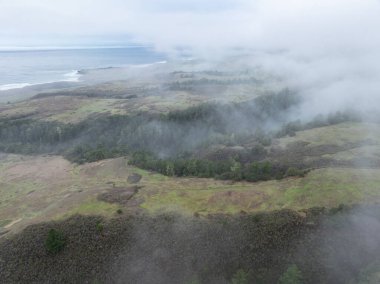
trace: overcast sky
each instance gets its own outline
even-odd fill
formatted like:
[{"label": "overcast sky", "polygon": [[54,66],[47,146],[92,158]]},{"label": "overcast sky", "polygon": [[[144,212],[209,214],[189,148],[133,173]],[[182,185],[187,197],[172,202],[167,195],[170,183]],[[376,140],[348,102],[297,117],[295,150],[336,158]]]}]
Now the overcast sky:
[{"label": "overcast sky", "polygon": [[178,46],[185,46],[200,49],[223,49],[229,47],[288,49],[306,50],[311,48],[315,51],[331,50],[348,51],[357,48],[376,48],[380,46],[380,5],[378,0],[0,0],[0,46],[42,45],[127,44],[132,42],[155,45],[159,49],[168,50]]},{"label": "overcast sky", "polygon": [[371,107],[380,106],[380,0],[374,0],[0,0],[0,48],[7,46],[62,46],[143,44],[154,46],[157,50],[169,53],[179,47],[190,48],[196,56],[202,55],[206,58],[222,55],[227,51],[236,48],[258,51],[263,55],[254,57],[254,64],[260,64],[272,72],[278,73],[289,80],[289,84],[301,90],[315,101],[306,111],[311,113],[316,111],[334,109],[341,105]]}]

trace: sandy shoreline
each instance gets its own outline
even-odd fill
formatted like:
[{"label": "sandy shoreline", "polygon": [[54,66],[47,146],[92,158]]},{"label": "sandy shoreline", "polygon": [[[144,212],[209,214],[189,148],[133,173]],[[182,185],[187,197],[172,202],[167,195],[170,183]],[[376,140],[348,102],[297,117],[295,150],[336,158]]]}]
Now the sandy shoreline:
[{"label": "sandy shoreline", "polygon": [[26,83],[24,87],[5,90],[0,90],[0,104],[19,101],[27,99],[41,93],[58,91],[80,87],[90,86],[107,82],[128,80],[129,79],[134,79],[134,80],[140,76],[146,77],[147,71],[151,74],[155,74],[155,71],[160,70],[165,66],[167,66],[166,61],[158,62],[150,64],[138,65],[134,65],[123,67],[112,67],[88,69],[83,69],[76,71],[78,75],[78,80],[74,81],[66,80],[48,83],[28,85]]}]

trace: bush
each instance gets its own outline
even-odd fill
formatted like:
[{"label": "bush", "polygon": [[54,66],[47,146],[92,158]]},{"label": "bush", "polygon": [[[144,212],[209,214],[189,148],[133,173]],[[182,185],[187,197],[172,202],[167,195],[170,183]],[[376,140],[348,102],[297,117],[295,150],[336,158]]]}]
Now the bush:
[{"label": "bush", "polygon": [[302,276],[301,272],[298,267],[294,264],[290,266],[289,267],[281,277],[279,280],[279,284],[301,284],[302,282]]},{"label": "bush", "polygon": [[188,284],[201,284],[201,281],[197,278],[199,277],[194,276],[196,277],[194,277],[187,282],[185,283]]},{"label": "bush", "polygon": [[249,277],[248,273],[241,269],[239,269],[234,275],[231,282],[233,284],[247,284],[249,283],[248,279]]},{"label": "bush", "polygon": [[47,250],[51,253],[56,254],[62,250],[65,246],[66,245],[66,241],[62,232],[58,231],[54,229],[51,229],[48,233],[48,235],[45,244]]},{"label": "bush", "polygon": [[298,176],[299,177],[303,177],[305,176],[305,172],[304,170],[300,170],[296,168],[292,167],[291,167],[287,169],[285,176],[290,177]]},{"label": "bush", "polygon": [[104,226],[100,221],[96,223],[96,228],[98,232],[102,233],[104,229]]}]

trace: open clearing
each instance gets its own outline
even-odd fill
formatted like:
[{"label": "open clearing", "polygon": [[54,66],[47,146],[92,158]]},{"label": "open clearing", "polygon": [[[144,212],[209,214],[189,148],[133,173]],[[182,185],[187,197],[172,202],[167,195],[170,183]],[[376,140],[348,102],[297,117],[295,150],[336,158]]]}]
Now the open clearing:
[{"label": "open clearing", "polygon": [[[318,206],[334,207],[340,204],[367,203],[380,203],[380,169],[328,168],[313,170],[305,178],[290,178],[279,181],[271,181],[254,183],[221,181],[211,179],[166,177],[129,166],[126,158],[111,159],[84,165],[74,165],[59,156],[27,156],[2,154],[0,160],[0,232],[9,231],[17,231],[32,223],[66,217],[76,214],[96,214],[110,217],[119,214],[144,210],[153,213],[168,211],[179,211],[185,214],[199,214],[256,212],[289,208],[298,210]],[[123,194],[123,188],[130,195],[126,202],[102,202],[98,197],[106,193]],[[134,173],[141,175],[142,179],[137,185],[128,183],[127,178]],[[134,186],[139,189],[132,195],[129,189]]]},{"label": "open clearing", "polygon": [[279,139],[277,142],[280,146],[284,147],[292,143],[301,141],[306,142],[310,144],[310,146],[331,145],[344,145],[347,143],[355,143],[364,141],[380,143],[380,125],[373,123],[359,123],[346,122],[348,123],[343,123],[301,131],[297,132],[294,137],[288,137]]},{"label": "open clearing", "polygon": [[[202,79],[223,81],[237,79],[247,79],[251,76],[222,75],[193,74],[192,79],[181,79],[181,72],[177,74],[171,73],[164,73],[159,76],[160,80],[154,76],[127,79],[131,74],[122,69],[115,72],[122,72],[124,80],[114,81],[96,84],[92,86],[84,86],[59,90],[48,90],[31,99],[6,104],[0,102],[0,118],[16,118],[20,117],[41,120],[51,120],[74,123],[82,121],[91,116],[104,114],[111,115],[119,114],[124,115],[143,112],[156,113],[166,113],[172,110],[177,110],[208,102],[240,102],[250,100],[258,96],[274,90],[281,90],[283,85],[274,79],[270,80],[262,74],[254,74],[260,78],[266,78],[270,81],[263,83],[245,83],[219,86],[221,90],[212,94],[204,90],[197,92],[184,89],[172,90],[165,84],[176,82],[183,82]],[[110,72],[114,75],[115,70],[104,70],[93,70],[91,73],[101,72],[102,76]]]},{"label": "open clearing", "polygon": [[[60,156],[43,155],[29,156],[6,154],[0,154],[0,236],[9,231],[16,231],[32,223],[63,218],[76,214],[112,216],[134,212],[146,211],[152,213],[167,211],[175,211],[191,215],[202,215],[222,213],[230,214],[277,210],[286,208],[299,210],[317,206],[334,207],[340,204],[369,203],[380,203],[380,168],[375,162],[370,165],[355,163],[360,160],[373,161],[380,161],[380,128],[378,124],[364,123],[343,123],[297,132],[294,137],[287,137],[274,140],[271,148],[276,149],[273,155],[279,159],[301,161],[327,159],[334,161],[331,165],[327,163],[314,169],[302,178],[291,178],[254,183],[223,181],[211,179],[166,177],[162,175],[145,171],[129,165],[127,158],[119,158],[81,165],[72,164]],[[85,108],[89,111],[82,111],[87,115],[93,111],[99,113],[99,107],[105,107],[103,99],[93,100],[93,106],[79,103],[84,98],[62,97],[60,99],[72,101],[77,109]],[[134,174],[142,178],[134,183],[127,181]],[[44,119],[51,119],[58,116],[65,120],[63,113],[57,113]],[[47,102],[56,98],[42,98]],[[108,102],[118,103],[116,99]],[[74,115],[72,119],[80,119]]]},{"label": "open clearing", "polygon": [[309,130],[299,131],[292,137],[286,137],[274,140],[271,147],[271,156],[273,160],[290,164],[298,164],[302,163],[312,168],[329,167],[340,167],[380,168],[380,125],[373,123],[347,123],[339,124],[315,128]]}]

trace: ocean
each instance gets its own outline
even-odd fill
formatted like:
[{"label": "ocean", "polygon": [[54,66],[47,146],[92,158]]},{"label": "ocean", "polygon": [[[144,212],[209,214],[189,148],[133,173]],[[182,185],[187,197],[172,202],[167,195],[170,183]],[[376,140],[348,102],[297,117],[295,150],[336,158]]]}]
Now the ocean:
[{"label": "ocean", "polygon": [[135,47],[111,48],[52,49],[38,50],[14,50],[0,51],[0,91],[8,90],[33,85],[64,81],[73,82],[78,81],[80,76],[77,70],[113,67],[120,67],[134,65],[142,65],[165,61],[166,59],[165,55],[156,52],[150,48],[133,46]]}]

